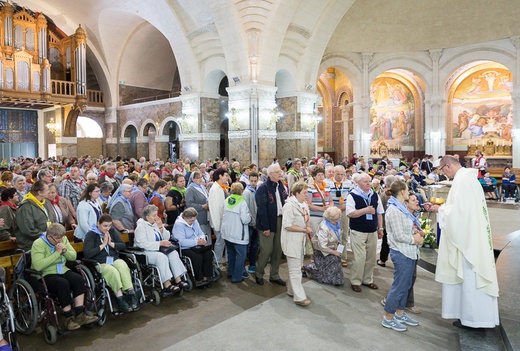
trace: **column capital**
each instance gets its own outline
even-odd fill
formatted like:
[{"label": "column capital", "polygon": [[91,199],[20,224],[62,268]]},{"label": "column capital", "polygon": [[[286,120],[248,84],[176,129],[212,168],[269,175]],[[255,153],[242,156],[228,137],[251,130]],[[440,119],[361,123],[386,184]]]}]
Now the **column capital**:
[{"label": "column capital", "polygon": [[520,36],[516,36],[514,37],[510,37],[510,39],[512,43],[518,51],[520,48]]},{"label": "column capital", "polygon": [[372,105],[372,101],[370,97],[366,95],[361,98],[360,104],[363,109],[367,109],[371,107]]},{"label": "column capital", "polygon": [[373,57],[373,52],[363,52],[359,55],[361,55],[361,58],[363,65],[368,65],[372,59]]},{"label": "column capital", "polygon": [[443,51],[442,49],[433,49],[429,50],[429,55],[433,63],[439,62],[438,61],[442,55]]},{"label": "column capital", "polygon": [[519,87],[515,87],[510,93],[512,100],[516,103],[520,102],[520,85]]}]

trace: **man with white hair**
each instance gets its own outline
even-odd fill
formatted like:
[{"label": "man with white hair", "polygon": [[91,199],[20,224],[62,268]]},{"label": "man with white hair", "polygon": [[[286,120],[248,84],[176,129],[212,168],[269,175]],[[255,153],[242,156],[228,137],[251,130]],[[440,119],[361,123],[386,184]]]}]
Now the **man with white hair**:
[{"label": "man with white hair", "polygon": [[371,179],[368,174],[362,173],[359,177],[358,182],[358,186],[351,191],[346,202],[346,215],[350,218],[351,240],[351,246],[354,256],[350,275],[350,279],[352,290],[356,292],[361,292],[361,284],[372,289],[378,289],[377,285],[373,283],[373,271],[375,267],[376,261],[377,239],[383,237],[383,226],[382,215],[384,211],[380,197],[371,188]]},{"label": "man with white hair", "polygon": [[206,170],[207,167],[205,163],[201,163],[199,166],[199,170],[202,176],[202,182],[203,184],[207,184],[210,182],[210,178],[209,174]]},{"label": "man with white hair", "polygon": [[279,277],[279,266],[282,253],[281,242],[282,206],[283,207],[287,193],[285,188],[281,180],[283,176],[282,170],[278,164],[271,164],[267,170],[268,178],[258,189],[255,194],[255,200],[257,208],[256,226],[260,236],[259,254],[255,276],[256,283],[260,285],[264,285],[264,270],[269,261],[271,266],[270,273],[270,282],[280,285],[285,286],[286,282]]}]

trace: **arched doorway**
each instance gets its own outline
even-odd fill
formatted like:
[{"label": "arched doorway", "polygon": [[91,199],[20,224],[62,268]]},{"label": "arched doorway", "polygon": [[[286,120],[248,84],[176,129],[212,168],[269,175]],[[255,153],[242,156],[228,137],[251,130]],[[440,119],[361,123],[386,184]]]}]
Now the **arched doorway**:
[{"label": "arched doorway", "polygon": [[180,132],[179,127],[176,122],[170,120],[164,127],[162,134],[164,135],[168,135],[168,145],[169,149],[168,156],[169,160],[173,162],[177,162],[178,157],[179,153],[178,154],[179,146],[179,136]]},{"label": "arched doorway", "polygon": [[138,133],[136,127],[132,125],[128,125],[124,132],[124,138],[122,147],[124,156],[125,155],[129,155],[127,156],[129,157],[137,158],[137,137]]},{"label": "arched doorway", "polygon": [[[148,143],[141,143],[141,147],[140,154],[143,155],[148,155],[148,159],[153,162],[157,159],[156,140],[156,129],[155,125],[151,123],[147,123],[143,130],[143,137],[148,137]],[[146,146],[148,147],[146,151]]]}]

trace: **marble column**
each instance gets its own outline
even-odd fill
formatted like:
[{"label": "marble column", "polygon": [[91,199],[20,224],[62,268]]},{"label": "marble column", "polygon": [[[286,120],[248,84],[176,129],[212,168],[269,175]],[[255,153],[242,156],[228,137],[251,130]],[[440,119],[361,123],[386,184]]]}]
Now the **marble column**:
[{"label": "marble column", "polygon": [[241,161],[243,164],[254,163],[262,167],[270,164],[272,159],[276,154],[277,119],[273,112],[276,107],[275,95],[277,88],[273,86],[268,86],[256,84],[246,84],[227,88],[229,96],[228,105],[229,130],[228,134],[229,140],[229,157],[234,157]]},{"label": "marble column", "polygon": [[276,154],[282,163],[286,162],[290,158],[313,157],[316,153],[316,140],[315,135],[316,117],[314,113],[315,107],[317,103],[318,95],[302,92],[292,96],[278,96],[277,101],[280,109],[284,114],[277,126],[277,131]]},{"label": "marble column", "polygon": [[182,116],[179,120],[181,128],[181,132],[179,136],[179,157],[185,160],[188,158],[191,161],[199,160],[199,146],[201,138],[201,94],[197,93],[185,94],[181,95],[182,109]]}]

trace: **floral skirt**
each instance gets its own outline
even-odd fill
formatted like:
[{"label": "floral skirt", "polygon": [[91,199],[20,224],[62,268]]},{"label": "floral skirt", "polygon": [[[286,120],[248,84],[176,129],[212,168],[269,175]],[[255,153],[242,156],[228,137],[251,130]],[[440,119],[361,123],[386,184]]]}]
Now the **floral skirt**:
[{"label": "floral skirt", "polygon": [[313,257],[313,263],[305,265],[303,267],[308,276],[312,279],[322,284],[340,285],[344,285],[344,274],[342,269],[341,258],[330,254],[325,257],[321,251],[315,250]]}]

